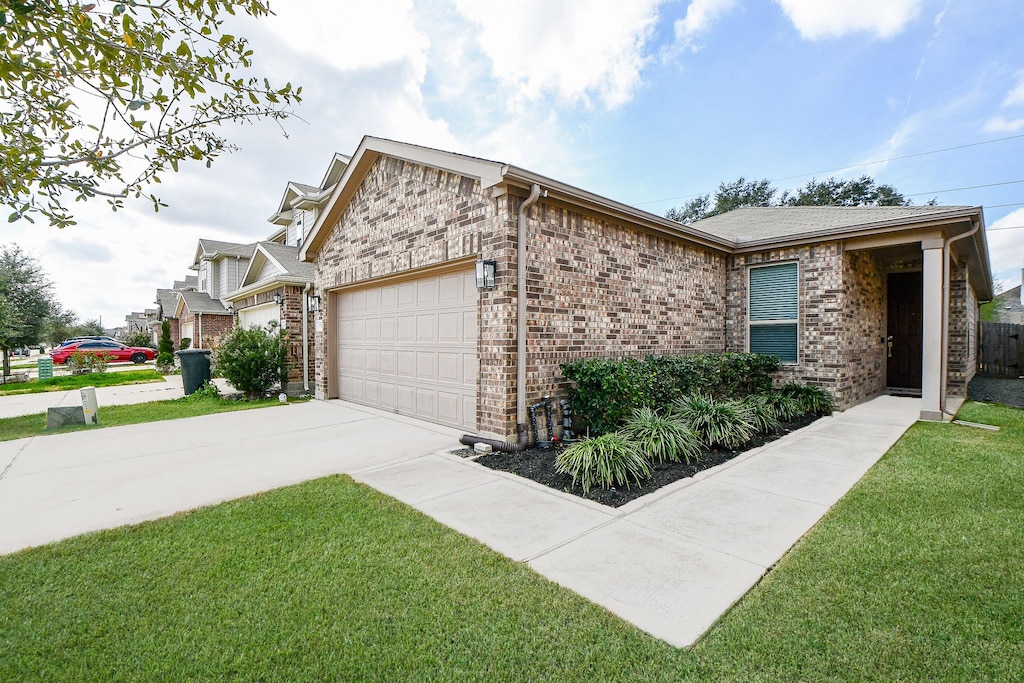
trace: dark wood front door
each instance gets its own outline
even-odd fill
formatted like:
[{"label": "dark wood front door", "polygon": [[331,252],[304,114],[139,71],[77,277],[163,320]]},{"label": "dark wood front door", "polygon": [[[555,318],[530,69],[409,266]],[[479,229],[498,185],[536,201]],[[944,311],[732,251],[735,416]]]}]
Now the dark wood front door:
[{"label": "dark wood front door", "polygon": [[889,273],[887,284],[887,386],[891,388],[921,390],[922,383],[922,272]]}]

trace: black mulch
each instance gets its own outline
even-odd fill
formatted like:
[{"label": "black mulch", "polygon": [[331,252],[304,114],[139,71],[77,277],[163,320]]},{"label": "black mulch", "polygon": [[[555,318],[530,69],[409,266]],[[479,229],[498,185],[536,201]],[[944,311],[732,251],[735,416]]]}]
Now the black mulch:
[{"label": "black mulch", "polygon": [[595,488],[585,493],[581,487],[573,486],[571,476],[556,471],[554,461],[559,447],[544,449],[530,449],[518,454],[494,453],[480,457],[475,461],[489,468],[513,473],[550,487],[612,507],[618,507],[678,480],[691,477],[700,472],[728,461],[749,450],[775,440],[794,430],[807,426],[817,420],[817,416],[807,416],[785,424],[776,432],[766,435],[760,435],[741,448],[735,450],[721,449],[705,450],[696,461],[689,463],[652,463],[652,476],[640,486],[634,485],[627,489],[605,488]]},{"label": "black mulch", "polygon": [[968,388],[968,398],[975,401],[990,403],[996,403],[1020,408],[1024,408],[1024,379],[1010,379],[975,376]]}]

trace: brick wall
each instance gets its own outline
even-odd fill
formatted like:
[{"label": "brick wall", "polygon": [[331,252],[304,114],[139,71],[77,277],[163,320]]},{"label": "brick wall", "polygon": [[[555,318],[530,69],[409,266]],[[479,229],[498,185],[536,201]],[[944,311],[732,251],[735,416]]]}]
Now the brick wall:
[{"label": "brick wall", "polygon": [[197,321],[195,327],[195,334],[202,339],[199,343],[193,342],[194,348],[215,348],[219,343],[220,338],[233,329],[233,316],[229,315],[207,314],[201,314],[201,321]]},{"label": "brick wall", "polygon": [[721,352],[725,345],[725,256],[679,240],[573,211],[542,200],[532,208],[528,228],[527,305],[528,347],[527,381],[529,387],[528,404],[540,399],[545,394],[564,395],[567,383],[559,371],[559,364],[583,357],[641,357],[652,355]]},{"label": "brick wall", "polygon": [[842,357],[844,366],[839,373],[838,397],[843,405],[850,405],[866,397],[883,391],[886,383],[885,346],[886,327],[885,314],[885,295],[886,271],[873,253],[866,251],[850,251],[843,254],[844,288],[842,307]]},{"label": "brick wall", "polygon": [[968,384],[975,374],[977,366],[977,324],[978,306],[976,297],[968,282],[968,272],[964,264],[951,263],[950,273],[949,312],[949,334],[947,352],[947,392],[949,396],[965,397]]},{"label": "brick wall", "polygon": [[750,265],[779,262],[797,262],[800,281],[798,332],[799,353],[797,364],[785,364],[779,374],[781,381],[799,381],[818,385],[830,390],[844,408],[852,402],[849,394],[840,384],[846,359],[842,334],[846,317],[842,306],[847,293],[843,279],[844,261],[842,246],[837,242],[825,242],[817,244],[728,257],[726,306],[727,314],[726,336],[728,352],[745,352],[747,348],[747,306],[748,270]]}]

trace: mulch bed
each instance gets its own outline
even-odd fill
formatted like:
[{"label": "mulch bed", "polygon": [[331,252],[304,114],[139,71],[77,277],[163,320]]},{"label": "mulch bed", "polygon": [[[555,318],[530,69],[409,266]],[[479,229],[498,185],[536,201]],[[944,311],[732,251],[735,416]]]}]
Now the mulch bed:
[{"label": "mulch bed", "polygon": [[518,454],[494,453],[480,457],[475,461],[489,468],[512,473],[550,487],[612,507],[618,507],[681,479],[691,477],[700,472],[726,462],[747,451],[775,440],[793,431],[809,425],[817,420],[819,416],[806,416],[784,424],[776,432],[759,435],[742,447],[734,450],[724,449],[706,449],[697,460],[690,463],[652,463],[652,476],[639,486],[633,486],[627,489],[607,488],[594,488],[585,493],[581,487],[573,485],[571,476],[555,471],[555,456],[562,446],[546,449],[529,449]]}]

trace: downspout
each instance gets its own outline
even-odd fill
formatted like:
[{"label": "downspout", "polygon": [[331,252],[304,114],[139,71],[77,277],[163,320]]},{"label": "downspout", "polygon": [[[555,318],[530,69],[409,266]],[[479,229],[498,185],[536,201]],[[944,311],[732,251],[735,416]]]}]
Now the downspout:
[{"label": "downspout", "polygon": [[517,252],[518,266],[517,289],[517,430],[520,443],[525,443],[527,430],[526,383],[527,327],[526,323],[527,307],[526,275],[527,271],[527,215],[529,210],[542,196],[546,196],[546,191],[542,192],[539,184],[533,183],[529,197],[519,206],[518,217],[518,229]]},{"label": "downspout", "polygon": [[198,344],[194,347],[201,350],[202,346],[202,314],[201,312],[197,314],[197,321],[198,333],[196,339],[198,340]]},{"label": "downspout", "polygon": [[308,296],[312,283],[307,283],[303,289],[302,306],[302,356],[303,378],[303,387],[304,393],[309,394],[308,357]]},{"label": "downspout", "polygon": [[978,220],[972,229],[964,233],[947,238],[943,245],[943,284],[942,335],[940,357],[940,412],[955,418],[955,413],[950,412],[946,407],[948,371],[949,319],[950,297],[950,247],[953,242],[972,236],[980,230],[981,224]]}]

